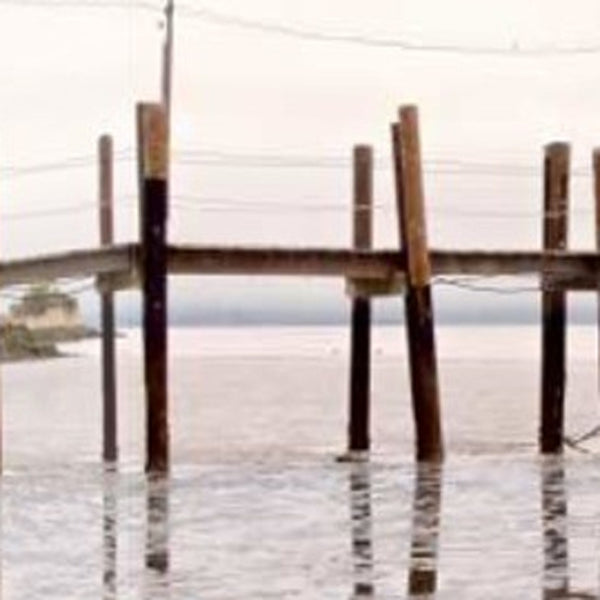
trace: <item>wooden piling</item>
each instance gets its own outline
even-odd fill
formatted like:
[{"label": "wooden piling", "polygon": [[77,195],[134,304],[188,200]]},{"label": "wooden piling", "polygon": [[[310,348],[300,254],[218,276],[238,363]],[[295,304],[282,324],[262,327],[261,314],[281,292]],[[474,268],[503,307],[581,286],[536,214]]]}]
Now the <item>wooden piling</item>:
[{"label": "wooden piling", "polygon": [[[115,318],[114,295],[111,290],[101,289],[102,363],[103,401],[103,460],[107,462],[116,462],[118,458],[118,442],[116,386],[115,333]],[[100,241],[102,246],[110,246],[114,243],[113,224],[113,144],[111,136],[103,135],[99,141],[99,209]]]},{"label": "wooden piling", "polygon": [[[600,147],[593,150],[592,164],[593,163],[594,188],[595,210],[595,229],[596,251],[600,253]],[[600,392],[600,277],[598,281],[597,308],[597,349],[598,389]]]},{"label": "wooden piling", "polygon": [[167,376],[167,263],[166,232],[168,183],[167,178],[167,127],[164,107],[158,104],[139,104],[138,109],[138,137],[140,141],[141,205],[142,224],[141,229],[141,262],[143,303],[144,363],[146,394],[146,433],[147,437],[146,456],[146,472],[165,473],[169,471],[169,430]]},{"label": "wooden piling", "polygon": [[[352,298],[351,316],[351,338],[349,426],[348,449],[350,454],[368,452],[370,448],[370,359],[371,337],[371,302],[369,298],[356,297]],[[353,159],[353,247],[358,250],[368,250],[372,248],[373,155],[369,146],[358,146],[354,148]]]},{"label": "wooden piling", "polygon": [[443,461],[443,446],[436,358],[433,311],[430,281],[431,271],[426,232],[426,224],[417,109],[413,106],[405,106],[400,109],[400,122],[392,125],[392,132],[400,237],[405,262],[406,278],[405,312],[413,409],[416,427],[416,451],[417,461]]},{"label": "wooden piling", "polygon": [[[562,451],[563,440],[566,346],[566,317],[567,305],[565,292],[552,288],[552,278],[542,267],[542,326],[541,413],[540,446],[541,453],[557,453]],[[565,251],[567,246],[568,230],[568,206],[570,149],[567,143],[553,143],[545,147],[544,168],[544,193],[543,244],[544,252],[549,254],[554,251]]]}]

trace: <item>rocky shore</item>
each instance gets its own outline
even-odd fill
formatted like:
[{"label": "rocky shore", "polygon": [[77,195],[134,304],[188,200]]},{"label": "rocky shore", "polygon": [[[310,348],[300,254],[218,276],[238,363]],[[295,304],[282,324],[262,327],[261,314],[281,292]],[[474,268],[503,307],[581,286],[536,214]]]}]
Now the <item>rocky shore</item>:
[{"label": "rocky shore", "polygon": [[41,340],[37,338],[36,334],[23,325],[18,325],[4,324],[0,326],[0,362],[8,362],[52,358],[60,356],[56,344],[48,340]]},{"label": "rocky shore", "polygon": [[0,323],[0,362],[20,361],[36,359],[53,358],[61,355],[57,347],[58,343],[77,341],[99,335],[96,331],[89,328],[82,321],[77,301],[68,295],[46,284],[35,286],[10,308],[9,314],[3,317]]}]

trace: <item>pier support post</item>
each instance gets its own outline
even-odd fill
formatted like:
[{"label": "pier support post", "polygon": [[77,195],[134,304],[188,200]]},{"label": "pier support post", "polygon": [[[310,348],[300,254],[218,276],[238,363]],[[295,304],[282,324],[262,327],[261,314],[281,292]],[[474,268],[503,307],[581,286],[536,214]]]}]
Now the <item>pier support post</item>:
[{"label": "pier support post", "polygon": [[[563,442],[566,346],[566,330],[567,304],[565,291],[553,289],[552,279],[547,269],[542,268],[542,325],[541,414],[540,449],[542,453],[557,453],[562,451]],[[567,143],[553,143],[545,147],[544,166],[544,204],[543,227],[543,249],[548,258],[552,251],[566,251],[568,232],[568,206],[570,149]]]},{"label": "pier support post", "polygon": [[[370,390],[371,302],[368,297],[353,297],[351,309],[351,341],[348,449],[350,458],[357,453],[367,453],[370,448],[369,432],[370,428]],[[354,248],[358,250],[368,250],[372,248],[372,216],[373,156],[372,149],[367,146],[355,146],[353,154],[353,238]]]},{"label": "pier support post", "polygon": [[[103,403],[103,461],[108,462],[116,462],[118,458],[118,452],[116,380],[115,345],[115,318],[114,295],[112,291],[101,289],[102,363]],[[102,246],[111,246],[114,240],[113,231],[113,144],[111,136],[103,135],[99,141],[99,209],[100,241]]]},{"label": "pier support post", "polygon": [[141,231],[144,351],[144,365],[146,392],[146,472],[165,473],[169,471],[169,432],[167,374],[167,262],[166,239],[167,204],[167,165],[168,159],[166,114],[163,107],[158,104],[139,104],[137,110],[141,189]]},{"label": "pier support post", "polygon": [[[600,148],[596,148],[593,152],[592,162],[593,164],[594,189],[595,211],[595,229],[596,251],[600,253]],[[597,337],[597,365],[598,389],[600,392],[600,278],[598,282],[597,307],[597,326],[598,330]]]},{"label": "pier support post", "polygon": [[399,123],[392,124],[392,135],[400,236],[405,263],[406,281],[405,308],[410,374],[413,408],[416,430],[416,456],[419,461],[441,462],[443,458],[443,445],[436,356],[433,312],[430,280],[431,271],[426,232],[426,224],[417,109],[413,106],[405,106],[400,108]]}]

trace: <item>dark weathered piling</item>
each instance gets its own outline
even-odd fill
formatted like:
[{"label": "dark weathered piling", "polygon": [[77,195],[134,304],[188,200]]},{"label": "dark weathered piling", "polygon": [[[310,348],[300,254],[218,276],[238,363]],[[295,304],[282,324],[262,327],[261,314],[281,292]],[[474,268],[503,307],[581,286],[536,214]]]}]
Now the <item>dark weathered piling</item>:
[{"label": "dark weathered piling", "polygon": [[139,104],[138,109],[138,129],[141,183],[141,260],[143,307],[144,351],[144,365],[146,392],[146,433],[147,437],[146,456],[146,471],[160,473],[169,471],[169,429],[167,375],[167,261],[166,238],[167,204],[167,129],[164,107],[158,104]]},{"label": "dark weathered piling", "polygon": [[[353,297],[351,311],[351,349],[349,427],[348,452],[367,452],[370,448],[370,371],[371,323],[371,300],[367,297]],[[367,146],[358,146],[354,148],[353,161],[353,240],[354,248],[358,250],[368,250],[372,248],[373,157],[371,148]]]},{"label": "dark weathered piling", "polygon": [[[551,275],[542,264],[542,325],[541,414],[540,447],[542,453],[561,453],[563,446],[566,345],[566,317],[567,305],[565,292],[554,288]],[[570,147],[564,143],[552,143],[545,148],[544,171],[543,247],[548,256],[554,251],[566,250],[568,233],[568,207]]]},{"label": "dark weathered piling", "polygon": [[[592,162],[593,166],[594,188],[595,212],[595,229],[596,251],[600,253],[600,148],[596,148],[593,152]],[[598,278],[597,310],[598,342],[597,352],[598,372],[598,390],[600,390],[600,278]]]},{"label": "dark weathered piling", "polygon": [[441,461],[443,457],[443,446],[436,358],[433,311],[430,280],[431,272],[427,240],[417,108],[412,105],[400,108],[400,122],[393,125],[392,130],[400,236],[405,261],[406,279],[405,310],[413,409],[416,427],[416,452],[418,461]]},{"label": "dark weathered piling", "polygon": [[[114,295],[112,291],[101,288],[102,365],[103,401],[103,461],[114,462],[118,460],[118,450],[115,349],[115,318]],[[100,241],[102,246],[111,246],[114,240],[113,231],[113,144],[110,136],[105,135],[99,139],[99,209]]]}]

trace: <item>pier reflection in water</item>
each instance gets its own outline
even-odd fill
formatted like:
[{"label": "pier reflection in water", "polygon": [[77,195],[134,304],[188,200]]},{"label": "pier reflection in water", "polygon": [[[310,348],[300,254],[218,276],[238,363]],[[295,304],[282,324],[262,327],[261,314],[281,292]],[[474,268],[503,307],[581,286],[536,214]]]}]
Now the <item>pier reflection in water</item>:
[{"label": "pier reflection in water", "polygon": [[[491,460],[465,471],[463,464],[450,461],[443,471],[430,466],[354,464],[318,470],[297,465],[292,478],[286,472],[265,468],[260,472],[229,466],[213,471],[184,471],[168,481],[129,473],[82,471],[57,478],[58,470],[46,475],[36,473],[37,488],[21,474],[9,474],[3,482],[2,548],[5,598],[64,598],[69,585],[78,586],[78,598],[112,600],[116,598],[161,599],[318,596],[318,589],[327,590],[323,597],[344,597],[353,600],[487,598],[598,599],[597,489],[600,481],[595,460],[569,459],[566,467],[561,458],[531,458],[527,470]],[[31,510],[49,499],[45,512]],[[315,534],[303,537],[298,534],[308,530]]]},{"label": "pier reflection in water", "polygon": [[146,536],[145,559],[145,600],[162,600],[169,597],[170,536],[169,535],[169,501],[170,487],[168,477],[153,475],[149,475],[146,482]]},{"label": "pier reflection in water", "polygon": [[540,465],[541,485],[541,496],[543,539],[543,562],[542,595],[543,600],[575,599],[596,599],[600,597],[598,593],[587,590],[578,590],[571,587],[570,582],[568,514],[568,502],[564,460],[562,456],[549,456],[541,459]]},{"label": "pier reflection in water", "polygon": [[[541,500],[539,515],[542,576],[539,584],[543,600],[575,599],[586,600],[599,599],[600,595],[596,590],[576,588],[570,580],[567,484],[563,457],[547,457],[540,459],[539,470],[541,489]],[[409,558],[407,564],[407,584],[406,597],[412,599],[434,599],[438,591],[438,570],[441,523],[443,472],[441,466],[421,464],[415,468]],[[369,600],[377,598],[375,581],[376,559],[373,537],[373,523],[378,521],[372,507],[371,466],[367,463],[350,464],[350,491],[353,585],[352,600]],[[471,590],[478,584],[475,572],[471,581],[465,580],[464,585]],[[442,585],[438,597],[446,598]],[[530,590],[530,597],[535,595],[535,586]],[[480,550],[485,554],[485,543]],[[486,528],[482,523],[482,535]]]},{"label": "pier reflection in water", "polygon": [[441,465],[422,463],[416,466],[413,505],[411,544],[408,581],[408,592],[409,598],[427,598],[434,596],[437,585],[437,566],[442,488],[442,470]]},{"label": "pier reflection in water", "polygon": [[[141,596],[144,600],[163,600],[169,598],[170,557],[169,516],[169,495],[170,491],[168,478],[149,476],[145,478],[145,520],[144,565]],[[102,595],[103,600],[115,600],[123,596],[123,590],[118,589],[118,569],[119,507],[118,502],[120,491],[120,475],[113,467],[107,467],[103,474],[103,506],[102,529],[103,550]],[[131,570],[132,564],[123,565],[125,571]],[[132,582],[122,581],[128,587]],[[131,592],[130,587],[127,593]]]},{"label": "pier reflection in water", "polygon": [[[412,516],[410,554],[408,565],[408,598],[432,598],[436,591],[437,577],[438,539],[439,538],[442,482],[442,470],[440,466],[432,464],[419,464],[416,468],[415,474]],[[354,579],[352,600],[368,600],[376,598],[374,578],[373,519],[372,509],[371,468],[368,463],[359,462],[350,465],[350,496],[353,572]]]},{"label": "pier reflection in water", "polygon": [[103,476],[103,527],[102,531],[103,537],[103,600],[116,600],[117,596],[117,564],[118,516],[117,490],[118,482],[118,473],[113,466],[107,466],[104,471]]},{"label": "pier reflection in water", "polygon": [[350,500],[353,570],[354,580],[352,600],[365,600],[374,598],[373,565],[372,517],[371,496],[370,465],[365,462],[350,463]]},{"label": "pier reflection in water", "polygon": [[548,457],[543,459],[540,466],[542,499],[543,551],[543,600],[551,600],[564,597],[568,593],[569,583],[567,508],[567,497],[565,487],[565,475],[563,463],[561,457]]}]

